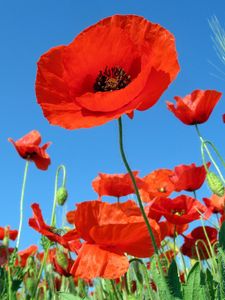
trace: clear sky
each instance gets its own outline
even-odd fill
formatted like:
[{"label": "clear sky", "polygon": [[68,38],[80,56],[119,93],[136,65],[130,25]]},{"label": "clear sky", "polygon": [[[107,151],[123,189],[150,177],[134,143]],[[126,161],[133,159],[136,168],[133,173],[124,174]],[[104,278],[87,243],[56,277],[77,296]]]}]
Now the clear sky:
[{"label": "clear sky", "polygon": [[[207,20],[215,14],[225,28],[225,0],[212,1],[144,0],[32,0],[6,0],[0,2],[0,96],[1,106],[0,129],[0,157],[1,173],[0,188],[1,194],[0,227],[10,224],[13,229],[18,228],[19,218],[19,202],[25,161],[21,159],[6,138],[10,137],[17,139],[33,129],[39,130],[43,138],[43,142],[53,141],[48,151],[53,161],[48,171],[40,171],[32,164],[29,169],[25,198],[25,218],[21,246],[24,247],[37,242],[40,236],[27,226],[27,221],[31,214],[30,204],[34,202],[40,203],[47,221],[50,220],[54,186],[54,176],[57,166],[62,163],[66,165],[68,178],[67,185],[69,193],[67,209],[73,209],[74,203],[97,198],[92,188],[91,182],[99,172],[112,173],[120,173],[125,172],[119,153],[118,143],[117,122],[113,121],[100,127],[71,131],[49,125],[36,101],[34,86],[36,71],[36,63],[41,55],[53,46],[70,43],[79,32],[103,18],[115,14],[135,14],[143,16],[152,22],[161,24],[175,35],[181,70],[177,78],[155,106],[147,111],[135,113],[135,117],[132,121],[124,117],[125,146],[133,170],[139,170],[141,177],[158,168],[172,168],[178,164],[201,163],[199,142],[193,127],[182,125],[166,108],[165,101],[172,100],[175,95],[183,96],[195,89],[215,89],[225,94],[225,77],[211,65],[210,61],[225,72],[225,67],[221,63],[215,53]],[[225,126],[222,122],[222,115],[225,111],[225,95],[216,107],[209,121],[201,126],[203,135],[215,142],[225,158],[224,139]],[[205,186],[198,196],[209,196],[210,192]]]}]

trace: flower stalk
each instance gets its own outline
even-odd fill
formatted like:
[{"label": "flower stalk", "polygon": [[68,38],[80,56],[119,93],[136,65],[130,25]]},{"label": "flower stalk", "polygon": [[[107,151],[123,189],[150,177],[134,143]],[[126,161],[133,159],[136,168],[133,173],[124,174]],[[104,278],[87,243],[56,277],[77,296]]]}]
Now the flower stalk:
[{"label": "flower stalk", "polygon": [[143,217],[147,227],[149,234],[151,238],[154,249],[155,254],[158,254],[158,249],[154,235],[150,224],[147,216],[144,209],[142,202],[137,185],[136,181],[128,162],[126,156],[124,149],[123,142],[123,134],[122,119],[121,116],[118,120],[119,132],[119,143],[121,156],[125,166],[131,178],[133,186],[134,186],[135,193],[137,197],[138,203]]},{"label": "flower stalk", "polygon": [[[62,187],[65,187],[66,183],[66,169],[64,165],[60,165],[57,169],[56,171],[54,189],[54,197],[52,210],[51,221],[51,226],[54,227],[56,226],[56,214],[57,196],[58,184],[59,178],[59,174],[62,169],[63,174],[62,183]],[[38,291],[38,285],[41,278],[42,273],[47,260],[49,250],[51,246],[51,245],[50,241],[45,250],[44,251],[44,255],[39,271],[36,283],[36,287],[34,290],[34,297],[36,294],[36,298],[34,299],[37,299]]]},{"label": "flower stalk", "polygon": [[23,221],[23,215],[24,199],[25,189],[27,176],[28,170],[29,162],[27,159],[25,166],[24,174],[23,179],[21,195],[20,202],[20,221],[19,225],[18,236],[16,244],[16,248],[18,249],[19,247],[21,234]]}]

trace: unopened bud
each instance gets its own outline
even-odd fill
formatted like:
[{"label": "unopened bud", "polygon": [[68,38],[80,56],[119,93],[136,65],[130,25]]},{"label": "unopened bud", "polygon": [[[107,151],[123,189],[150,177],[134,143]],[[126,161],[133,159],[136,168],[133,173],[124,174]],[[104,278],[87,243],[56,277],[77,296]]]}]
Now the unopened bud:
[{"label": "unopened bud", "polygon": [[219,177],[214,173],[213,172],[209,172],[208,171],[206,179],[207,178],[208,185],[211,191],[218,196],[221,197],[223,196],[225,192],[223,183]]},{"label": "unopened bud", "polygon": [[56,261],[57,263],[62,269],[67,270],[69,262],[68,263],[68,258],[66,254],[63,251],[57,250],[56,255]]},{"label": "unopened bud", "polygon": [[68,195],[68,193],[65,187],[60,187],[57,191],[56,196],[57,204],[61,206],[63,206],[67,199]]}]

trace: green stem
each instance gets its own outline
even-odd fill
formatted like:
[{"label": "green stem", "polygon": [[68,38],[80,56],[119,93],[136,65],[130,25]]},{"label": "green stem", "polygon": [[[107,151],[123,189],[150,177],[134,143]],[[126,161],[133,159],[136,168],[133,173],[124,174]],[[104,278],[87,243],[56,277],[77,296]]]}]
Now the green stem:
[{"label": "green stem", "polygon": [[36,295],[35,299],[38,299],[38,287],[39,281],[40,281],[44,266],[45,266],[48,254],[48,253],[50,246],[49,246],[44,253],[44,255],[41,265],[38,275],[36,283],[36,288],[35,286],[34,292],[35,294],[33,295]]},{"label": "green stem", "polygon": [[193,194],[195,199],[197,199],[197,195],[195,190],[194,189]]},{"label": "green stem", "polygon": [[54,192],[54,198],[52,211],[51,220],[51,226],[53,226],[53,228],[56,224],[56,218],[55,214],[57,202],[57,196],[56,198],[58,187],[58,180],[60,171],[62,170],[63,174],[63,179],[62,186],[65,186],[66,180],[66,169],[64,165],[61,165],[57,168],[56,173],[55,179]]},{"label": "green stem", "polygon": [[155,253],[158,254],[158,249],[154,235],[150,224],[144,209],[141,199],[138,189],[136,181],[131,169],[126,158],[126,157],[123,145],[123,132],[122,121],[121,116],[118,120],[119,130],[119,138],[120,152],[125,166],[131,178],[137,198],[140,209],[145,222],[150,236],[151,238]]},{"label": "green stem", "polygon": [[[214,271],[214,275],[216,273],[215,269],[216,271],[217,262],[216,264],[215,254],[214,250],[212,246],[206,230],[202,216],[200,217],[202,218],[200,218],[204,234],[206,238],[206,240],[208,244],[211,254],[212,260],[212,266]],[[210,253],[207,254],[210,256]],[[206,246],[206,250],[208,250],[207,248]]]},{"label": "green stem", "polygon": [[151,288],[150,285],[150,280],[147,268],[146,267],[143,263],[141,266],[141,267],[144,274],[145,286],[146,284],[148,294],[148,298],[149,300],[153,300],[154,298],[154,293],[153,293]]},{"label": "green stem", "polygon": [[173,242],[173,246],[174,258],[176,258],[176,240],[177,234],[176,229],[176,225],[174,225],[174,229]]},{"label": "green stem", "polygon": [[23,179],[21,195],[20,202],[20,220],[18,234],[16,246],[17,250],[19,247],[20,239],[21,235],[23,220],[23,211],[24,201],[24,197],[26,182],[28,169],[29,163],[29,162],[27,159],[25,166],[24,174]]},{"label": "green stem", "polygon": [[208,171],[208,166],[207,168],[204,152],[204,148],[207,153],[210,159],[218,173],[220,177],[224,184],[225,182],[225,180],[220,170],[212,156],[206,144],[210,142],[204,140],[200,132],[197,123],[195,126],[196,130],[201,142],[201,152],[204,166],[205,166],[206,171]]},{"label": "green stem", "polygon": [[[66,180],[66,169],[64,165],[60,165],[57,169],[56,171],[54,189],[54,198],[52,210],[51,221],[50,225],[53,227],[55,227],[56,223],[56,218],[55,213],[56,209],[57,199],[56,195],[57,195],[58,184],[59,174],[61,169],[63,173],[63,179],[62,186],[65,186]],[[48,255],[48,252],[50,248],[51,244],[50,243],[46,250],[45,248],[44,255],[44,257],[42,261],[40,269],[38,275],[36,283],[36,287],[34,290],[35,295],[37,296],[38,285],[43,271],[44,266],[45,266]]]},{"label": "green stem", "polygon": [[112,280],[110,280],[112,287],[114,295],[116,300],[120,300],[120,297],[118,296],[117,289],[115,285],[115,282]]},{"label": "green stem", "polygon": [[216,154],[220,160],[223,166],[225,167],[225,162],[223,158],[220,154],[219,152],[212,142],[208,141],[203,142],[206,144],[209,144],[213,149]]},{"label": "green stem", "polygon": [[185,276],[185,281],[187,278],[188,274],[187,273],[187,269],[184,257],[181,251],[180,254],[180,255],[183,267]]},{"label": "green stem", "polygon": [[8,246],[7,248],[7,252],[8,268],[7,272],[8,278],[8,299],[11,300],[12,300],[12,283],[11,272],[11,268],[9,260],[10,260],[10,255],[8,250]]}]

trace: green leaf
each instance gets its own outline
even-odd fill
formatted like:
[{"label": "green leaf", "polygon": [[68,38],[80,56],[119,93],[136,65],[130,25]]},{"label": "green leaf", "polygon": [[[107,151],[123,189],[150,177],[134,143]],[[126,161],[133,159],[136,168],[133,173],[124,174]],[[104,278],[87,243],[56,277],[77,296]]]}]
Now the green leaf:
[{"label": "green leaf", "polygon": [[225,249],[225,222],[223,222],[219,232],[219,245],[224,251]]},{"label": "green leaf", "polygon": [[16,292],[20,287],[20,286],[22,282],[21,280],[15,279],[12,281],[12,291]]},{"label": "green leaf", "polygon": [[204,275],[201,271],[199,262],[196,262],[195,264],[190,271],[188,275],[187,282],[187,284],[183,286],[184,288],[184,300],[204,300],[208,299],[207,296],[206,287],[204,284],[205,278],[204,280]]},{"label": "green leaf", "polygon": [[59,293],[59,299],[62,300],[89,300],[89,299],[85,297],[86,298],[81,298],[78,296],[76,296],[70,293],[59,292],[58,295]]},{"label": "green leaf", "polygon": [[206,269],[206,275],[205,277],[206,281],[206,285],[209,296],[209,299],[215,299],[215,297],[216,283],[213,279],[213,277],[209,269]]},{"label": "green leaf", "polygon": [[177,267],[175,260],[173,259],[169,268],[168,273],[168,281],[169,287],[171,291],[172,295],[179,299],[182,299],[181,289],[181,285],[179,279]]},{"label": "green leaf", "polygon": [[223,249],[219,247],[218,250],[218,261],[219,273],[219,277],[220,293],[221,299],[225,299],[225,255]]},{"label": "green leaf", "polygon": [[143,284],[143,276],[141,271],[140,262],[136,261],[132,261],[132,266],[135,273],[136,277],[140,284]]},{"label": "green leaf", "polygon": [[157,287],[157,291],[159,295],[159,299],[174,300],[175,298],[171,294],[169,287],[165,278],[162,269],[161,272],[159,266],[158,268],[158,264],[159,256],[158,258],[155,254],[152,258],[151,263],[151,274],[155,283]]}]

